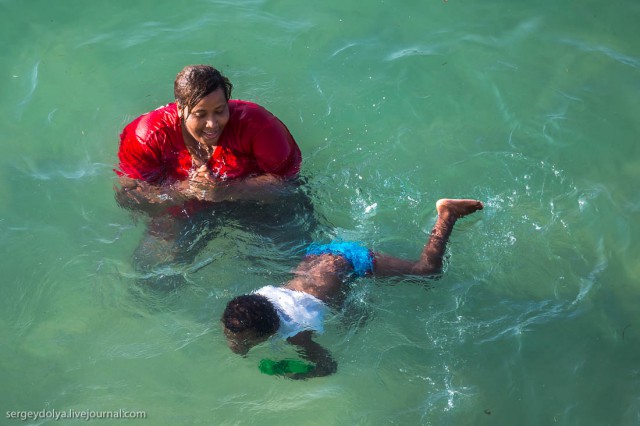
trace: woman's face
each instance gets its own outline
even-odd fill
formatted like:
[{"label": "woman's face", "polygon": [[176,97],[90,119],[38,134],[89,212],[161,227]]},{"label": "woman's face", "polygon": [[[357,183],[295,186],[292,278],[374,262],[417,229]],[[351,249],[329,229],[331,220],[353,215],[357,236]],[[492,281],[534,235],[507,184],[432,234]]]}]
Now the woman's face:
[{"label": "woman's face", "polygon": [[183,123],[189,135],[200,144],[210,146],[216,145],[229,119],[229,110],[227,101],[225,95],[224,89],[221,87],[206,96],[198,102],[192,110],[185,110],[186,120],[183,116],[180,108],[179,113],[183,119]]}]

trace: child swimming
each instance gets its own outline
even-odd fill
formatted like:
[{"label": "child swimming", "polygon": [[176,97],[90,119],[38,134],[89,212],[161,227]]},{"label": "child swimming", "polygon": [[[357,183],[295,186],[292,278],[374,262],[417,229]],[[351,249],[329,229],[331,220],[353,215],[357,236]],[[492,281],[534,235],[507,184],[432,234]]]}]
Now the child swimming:
[{"label": "child swimming", "polygon": [[337,371],[337,364],[328,350],[313,340],[313,332],[322,333],[324,316],[328,307],[339,305],[344,297],[344,283],[349,274],[384,276],[415,275],[436,276],[442,272],[446,244],[457,220],[484,208],[482,202],[470,199],[441,199],[436,202],[437,219],[418,261],[406,260],[371,251],[358,243],[348,242],[334,242],[329,244],[310,246],[305,257],[294,271],[294,277],[284,285],[278,287],[267,285],[247,295],[238,296],[228,303],[221,319],[229,348],[236,354],[246,355],[251,348],[275,336],[295,345],[302,357],[316,365],[307,372],[286,374],[290,378],[301,379],[330,375]]}]

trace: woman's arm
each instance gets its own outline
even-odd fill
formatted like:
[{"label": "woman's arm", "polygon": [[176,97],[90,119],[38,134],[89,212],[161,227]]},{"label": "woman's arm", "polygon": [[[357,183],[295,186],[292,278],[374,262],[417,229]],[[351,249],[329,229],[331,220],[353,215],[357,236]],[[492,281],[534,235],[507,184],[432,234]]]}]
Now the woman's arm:
[{"label": "woman's arm", "polygon": [[275,175],[269,174],[265,174],[241,179],[217,182],[213,186],[207,182],[194,184],[193,189],[196,193],[200,189],[202,190],[201,195],[203,199],[211,202],[234,201],[253,201],[257,202],[270,203],[292,194],[295,192],[296,186],[290,182]]},{"label": "woman's arm", "polygon": [[114,185],[115,198],[118,204],[122,207],[131,210],[143,211],[153,216],[165,212],[167,208],[183,204],[189,198],[181,187],[181,182],[177,182],[172,185],[153,185],[138,179],[134,179],[120,175],[118,185]]},{"label": "woman's arm", "polygon": [[195,200],[209,202],[238,201],[273,202],[294,193],[295,185],[277,176],[268,174],[228,181],[216,181],[205,172],[199,169],[189,180],[173,182],[173,184],[153,185],[141,180],[120,176],[118,185],[114,187],[115,196],[116,200],[121,207],[131,210],[143,211],[151,215],[157,215],[163,213],[169,207],[181,205],[189,200]]},{"label": "woman's arm", "polygon": [[305,379],[313,377],[321,377],[331,375],[337,371],[337,363],[333,358],[328,350],[316,342],[312,340],[312,331],[304,331],[294,336],[287,339],[288,342],[296,346],[299,353],[304,359],[315,364],[315,368],[307,373],[295,373],[288,376],[293,379]]}]

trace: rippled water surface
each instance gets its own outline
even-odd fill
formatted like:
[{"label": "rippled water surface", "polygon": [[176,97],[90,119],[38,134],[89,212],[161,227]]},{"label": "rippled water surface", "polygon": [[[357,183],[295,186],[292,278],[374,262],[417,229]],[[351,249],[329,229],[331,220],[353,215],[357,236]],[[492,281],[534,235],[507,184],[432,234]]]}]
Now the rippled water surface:
[{"label": "rippled water surface", "polygon": [[[312,4],[292,0],[111,2],[2,0],[0,4],[0,106],[3,155],[0,161],[0,238],[3,289],[0,301],[0,424],[15,424],[5,412],[23,410],[143,410],[151,424],[484,425],[634,425],[640,423],[640,190],[640,4],[634,0],[612,2],[412,1],[328,1]],[[327,225],[318,235],[361,240],[377,250],[410,258],[418,255],[434,221],[434,202],[443,196],[481,198],[487,208],[457,224],[449,246],[447,272],[440,281],[366,279],[356,282],[345,308],[331,317],[319,342],[332,350],[340,369],[331,377],[298,382],[261,375],[257,368],[260,358],[291,355],[290,349],[263,345],[242,359],[227,350],[217,319],[231,296],[285,280],[298,259],[298,251],[280,248],[242,226],[227,223],[192,266],[181,271],[191,284],[171,294],[149,294],[136,288],[131,256],[145,229],[143,218],[133,218],[114,203],[112,189],[119,131],[135,116],[171,101],[174,75],[189,63],[209,63],[221,69],[235,83],[234,97],[262,103],[286,123],[302,148],[307,187]]]}]

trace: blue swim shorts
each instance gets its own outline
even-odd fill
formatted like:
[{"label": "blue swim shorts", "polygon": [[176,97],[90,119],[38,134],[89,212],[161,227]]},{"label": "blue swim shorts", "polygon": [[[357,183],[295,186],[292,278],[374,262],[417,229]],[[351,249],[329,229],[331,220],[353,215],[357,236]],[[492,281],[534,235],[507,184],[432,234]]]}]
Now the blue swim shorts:
[{"label": "blue swim shorts", "polygon": [[372,251],[357,242],[348,242],[334,241],[328,244],[318,244],[314,243],[309,246],[306,253],[308,255],[333,254],[343,256],[352,266],[356,275],[361,277],[373,272],[373,256]]}]

